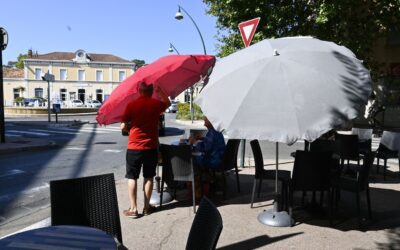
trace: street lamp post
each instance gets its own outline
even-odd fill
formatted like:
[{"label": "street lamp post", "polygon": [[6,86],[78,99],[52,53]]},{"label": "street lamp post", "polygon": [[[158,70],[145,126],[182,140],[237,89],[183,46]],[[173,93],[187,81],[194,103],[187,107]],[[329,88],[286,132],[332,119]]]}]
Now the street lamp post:
[{"label": "street lamp post", "polygon": [[[204,54],[205,55],[207,54],[205,45],[203,37],[196,23],[189,13],[180,5],[178,5],[178,10],[175,16],[175,19],[180,20],[184,19],[183,18],[183,14],[182,16],[181,10],[188,16],[194,25],[200,37],[202,43]],[[191,117],[191,121],[193,124],[194,117],[193,98],[193,94],[194,90],[192,85],[189,90],[190,92],[190,107]]]},{"label": "street lamp post", "polygon": [[176,51],[177,54],[180,55],[179,51],[177,50],[175,46],[171,43],[170,42],[170,46],[168,50],[171,54],[173,51]]},{"label": "street lamp post", "polygon": [[196,23],[189,13],[185,10],[182,6],[178,5],[178,11],[175,16],[175,19],[180,20],[184,19],[183,18],[183,14],[182,16],[181,10],[190,18],[193,24],[194,24],[199,35],[202,43],[203,49],[205,55],[207,54],[205,44],[201,33]]},{"label": "street lamp post", "polygon": [[46,74],[42,75],[42,80],[47,81],[48,85],[47,94],[48,98],[47,102],[48,110],[48,122],[51,122],[50,105],[50,82],[54,82],[55,77],[54,76],[54,75],[49,73],[49,70]]},{"label": "street lamp post", "polygon": [[6,30],[4,28],[0,27],[0,135],[1,133],[0,138],[1,143],[5,143],[5,133],[4,112],[4,104],[3,85],[3,68],[2,55],[2,51],[7,47],[8,43],[8,34]]}]

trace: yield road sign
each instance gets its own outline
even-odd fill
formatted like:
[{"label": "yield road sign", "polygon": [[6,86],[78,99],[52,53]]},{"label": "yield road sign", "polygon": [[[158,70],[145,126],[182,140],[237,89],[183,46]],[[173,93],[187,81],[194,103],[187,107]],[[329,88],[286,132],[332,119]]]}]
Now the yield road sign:
[{"label": "yield road sign", "polygon": [[243,40],[245,45],[245,47],[247,47],[249,46],[254,35],[256,29],[260,20],[260,17],[258,17],[238,24],[239,28]]}]

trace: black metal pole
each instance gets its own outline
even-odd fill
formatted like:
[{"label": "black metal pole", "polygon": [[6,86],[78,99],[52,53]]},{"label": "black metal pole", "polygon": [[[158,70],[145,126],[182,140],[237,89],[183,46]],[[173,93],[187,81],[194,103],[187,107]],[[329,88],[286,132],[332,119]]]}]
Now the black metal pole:
[{"label": "black metal pole", "polygon": [[48,90],[47,92],[48,96],[47,100],[48,98],[47,102],[48,108],[48,122],[51,122],[50,106],[50,81],[47,81],[48,85]]},{"label": "black metal pole", "polygon": [[3,86],[3,72],[2,53],[2,49],[4,41],[3,40],[3,34],[1,30],[0,31],[0,123],[1,143],[5,143],[5,132],[4,113],[4,105]]}]

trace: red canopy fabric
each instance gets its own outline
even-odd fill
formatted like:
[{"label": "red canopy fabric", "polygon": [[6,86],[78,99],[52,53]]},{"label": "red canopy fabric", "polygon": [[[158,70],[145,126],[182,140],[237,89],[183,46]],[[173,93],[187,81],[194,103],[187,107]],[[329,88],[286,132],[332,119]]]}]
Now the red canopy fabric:
[{"label": "red canopy fabric", "polygon": [[[156,86],[158,85],[169,97],[174,98],[186,89],[200,80],[202,76],[206,76],[210,68],[214,66],[216,57],[208,55],[171,55],[163,57],[148,65],[141,67],[133,74],[125,80],[113,91],[108,99],[98,111],[96,119],[99,124],[105,125],[120,122],[124,111],[128,103],[137,98],[139,95],[138,87],[140,82],[152,83]],[[153,97],[158,98],[155,92]]]}]

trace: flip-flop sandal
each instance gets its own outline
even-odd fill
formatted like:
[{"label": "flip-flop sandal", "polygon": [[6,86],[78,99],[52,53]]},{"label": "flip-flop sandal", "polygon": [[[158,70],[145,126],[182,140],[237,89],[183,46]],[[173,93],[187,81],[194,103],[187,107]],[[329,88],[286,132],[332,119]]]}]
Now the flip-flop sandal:
[{"label": "flip-flop sandal", "polygon": [[138,218],[139,216],[139,214],[137,210],[135,211],[131,211],[129,207],[128,209],[123,211],[123,214],[128,217],[131,218]]},{"label": "flip-flop sandal", "polygon": [[156,207],[155,206],[149,205],[149,208],[147,209],[143,209],[143,215],[149,215],[156,211]]}]

